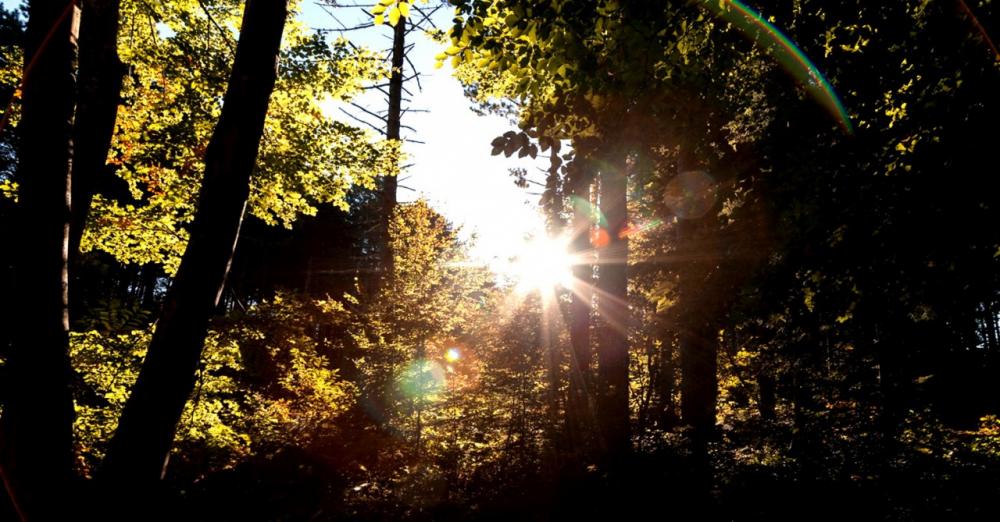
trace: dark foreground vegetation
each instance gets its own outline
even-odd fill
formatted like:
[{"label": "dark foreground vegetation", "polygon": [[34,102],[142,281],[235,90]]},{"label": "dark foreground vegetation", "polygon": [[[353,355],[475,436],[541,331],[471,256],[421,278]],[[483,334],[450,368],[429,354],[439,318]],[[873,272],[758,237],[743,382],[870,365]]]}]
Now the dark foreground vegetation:
[{"label": "dark foreground vegetation", "polygon": [[[18,11],[0,10],[0,98],[6,105],[0,135],[0,518],[35,520],[546,520],[646,517],[686,520],[1000,520],[1000,198],[996,152],[1000,102],[997,4],[984,0],[685,2],[593,0],[453,0],[442,17],[435,2],[380,1],[363,11],[394,44],[386,54],[304,26],[286,0],[83,0],[78,3],[32,0]],[[540,159],[544,172],[512,171],[516,184],[538,187],[553,242],[572,254],[572,283],[530,266],[532,285],[499,279],[470,255],[454,226],[424,201],[397,203],[403,109],[414,66],[404,55],[422,31],[441,42],[440,62],[452,66],[474,110],[507,116],[512,130],[498,129],[492,152]],[[387,111],[368,112],[384,125],[378,133],[331,118],[327,104],[348,101],[367,88],[384,91]]]}]

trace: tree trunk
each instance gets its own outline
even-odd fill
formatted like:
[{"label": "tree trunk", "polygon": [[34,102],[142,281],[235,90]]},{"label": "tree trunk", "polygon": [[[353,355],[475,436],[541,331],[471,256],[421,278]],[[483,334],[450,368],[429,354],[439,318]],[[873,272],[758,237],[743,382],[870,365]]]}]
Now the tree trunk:
[{"label": "tree trunk", "polygon": [[[676,240],[678,258],[683,260],[679,265],[678,291],[681,320],[678,336],[681,373],[681,419],[684,424],[693,428],[692,439],[696,452],[705,451],[707,440],[715,430],[716,403],[718,391],[717,375],[718,331],[712,297],[706,287],[719,255],[704,236],[712,231],[713,217],[719,205],[716,201],[711,209],[703,215],[678,215]],[[696,155],[693,146],[682,145],[677,160],[679,175],[701,169],[703,165]]]},{"label": "tree trunk", "polygon": [[654,383],[656,400],[654,408],[658,427],[664,430],[670,429],[677,425],[678,420],[674,398],[676,387],[676,371],[675,354],[676,346],[673,334],[665,327],[660,327],[660,349],[657,360],[656,378]]},{"label": "tree trunk", "polygon": [[705,290],[699,286],[705,281],[704,261],[698,261],[699,253],[693,251],[693,245],[698,244],[694,237],[695,223],[682,219],[678,223],[678,243],[683,252],[682,259],[690,259],[681,270],[679,288],[680,304],[683,308],[683,319],[679,334],[679,343],[681,374],[681,417],[684,424],[693,428],[696,442],[705,440],[714,431],[717,393],[717,366],[718,346],[717,331],[709,317],[708,305],[700,295]]},{"label": "tree trunk", "polygon": [[592,175],[587,166],[586,161],[581,157],[575,161],[585,164],[574,169],[576,175],[571,181],[573,202],[572,239],[571,245],[572,253],[580,258],[576,259],[572,268],[574,281],[571,291],[568,318],[571,352],[570,356],[569,395],[567,410],[567,425],[571,432],[571,438],[579,445],[583,445],[583,434],[587,432],[590,408],[591,366],[592,353],[590,332],[593,292],[593,267],[587,254],[591,249],[590,242],[591,218],[590,204],[590,190],[592,183]]},{"label": "tree trunk", "polygon": [[705,320],[700,318],[691,318],[682,330],[680,337],[681,367],[682,375],[681,406],[682,421],[693,428],[696,436],[707,436],[714,430],[717,392],[717,342],[714,338],[714,333]]},{"label": "tree trunk", "polygon": [[0,426],[0,469],[11,497],[22,519],[59,520],[68,509],[73,460],[72,431],[74,412],[71,389],[71,368],[68,354],[67,259],[73,143],[71,134],[75,107],[78,10],[72,2],[31,1],[27,25],[21,123],[18,127],[21,141],[18,157],[19,204],[17,210],[21,226],[15,246],[14,314],[11,351],[8,366],[8,395]]},{"label": "tree trunk", "polygon": [[119,26],[119,0],[85,0],[80,30],[79,95],[74,131],[75,154],[73,164],[73,183],[72,190],[73,202],[69,249],[71,261],[78,255],[80,242],[98,181],[103,177],[111,175],[106,163],[115,127],[124,71],[124,66],[119,58],[117,50],[117,38]]},{"label": "tree trunk", "polygon": [[760,371],[757,376],[758,388],[758,407],[761,419],[767,421],[773,421],[776,417],[776,381],[773,375],[765,371]]},{"label": "tree trunk", "polygon": [[[388,108],[386,119],[386,138],[390,140],[401,140],[401,112],[403,77],[403,70],[405,54],[406,17],[401,17],[394,28],[393,42],[391,60],[391,73],[389,81]],[[384,176],[381,196],[382,204],[382,222],[380,227],[381,255],[382,266],[380,268],[384,277],[390,276],[393,271],[394,262],[389,233],[389,227],[397,202],[397,191],[398,181],[396,176]]]},{"label": "tree trunk", "polygon": [[165,303],[140,374],[125,407],[104,463],[103,478],[113,484],[142,488],[162,477],[179,417],[193,388],[209,320],[218,302],[230,265],[244,214],[270,97],[276,78],[278,53],[288,9],[286,0],[247,0],[236,55],[220,118],[206,152],[204,177],[196,216],[191,231],[191,238]]},{"label": "tree trunk", "polygon": [[624,233],[627,225],[627,179],[624,153],[616,151],[601,171],[600,186],[600,206],[607,221],[606,237],[602,234],[598,251],[598,388],[598,414],[601,424],[609,462],[613,462],[630,451],[628,369],[629,362],[628,343],[629,313],[627,299],[627,276],[628,242]]},{"label": "tree trunk", "polygon": [[551,458],[549,470],[557,469],[565,454],[559,438],[560,433],[559,424],[561,405],[560,385],[561,381],[559,369],[561,365],[558,349],[558,335],[555,329],[558,312],[557,304],[552,297],[542,294],[542,289],[539,301],[541,318],[539,322],[541,347],[545,355],[547,379],[546,397],[547,425],[546,433],[549,444],[549,452],[545,455]]}]

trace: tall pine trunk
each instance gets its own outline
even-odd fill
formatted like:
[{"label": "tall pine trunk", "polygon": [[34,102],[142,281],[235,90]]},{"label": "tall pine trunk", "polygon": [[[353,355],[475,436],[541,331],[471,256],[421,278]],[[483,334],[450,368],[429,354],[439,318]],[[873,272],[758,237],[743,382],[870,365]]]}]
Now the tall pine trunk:
[{"label": "tall pine trunk", "polygon": [[247,0],[234,63],[221,114],[206,152],[204,177],[190,241],[165,302],[142,369],[124,409],[104,463],[103,478],[113,484],[142,487],[161,478],[179,418],[193,388],[210,317],[216,308],[232,258],[248,198],[251,176],[255,166],[269,101],[276,79],[278,53],[288,11],[287,0]]},{"label": "tall pine trunk", "polygon": [[628,240],[625,234],[627,225],[627,181],[625,154],[621,151],[615,151],[608,155],[610,160],[604,163],[600,175],[600,207],[607,221],[606,236],[602,234],[598,251],[597,311],[598,317],[598,398],[597,405],[608,461],[612,463],[630,451],[628,368],[629,363],[628,348],[629,311],[627,300],[627,278]]},{"label": "tall pine trunk", "polygon": [[72,130],[75,106],[78,10],[72,2],[31,1],[26,36],[21,120],[18,129],[21,140],[17,167],[19,232],[13,248],[15,252],[14,317],[7,386],[9,391],[0,423],[0,468],[6,486],[22,519],[59,520],[66,513],[73,472],[72,424],[74,417],[68,349],[67,270],[72,159],[73,153]]},{"label": "tall pine trunk", "polygon": [[[405,44],[406,26],[406,18],[401,16],[394,28],[388,98],[388,109],[386,117],[386,138],[390,140],[401,140],[401,126],[403,75],[403,70],[406,48]],[[389,231],[391,219],[397,204],[397,191],[398,183],[397,176],[384,176],[381,195],[382,205],[382,211],[380,233],[381,267],[382,279],[390,277],[394,269],[394,261]]]}]

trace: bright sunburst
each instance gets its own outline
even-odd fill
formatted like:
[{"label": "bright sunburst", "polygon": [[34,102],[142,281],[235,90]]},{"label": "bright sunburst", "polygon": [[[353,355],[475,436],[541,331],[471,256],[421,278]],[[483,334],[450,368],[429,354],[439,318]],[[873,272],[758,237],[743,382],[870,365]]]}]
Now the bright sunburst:
[{"label": "bright sunburst", "polygon": [[515,283],[518,290],[522,292],[528,292],[540,289],[551,289],[561,285],[565,288],[570,288],[573,280],[572,268],[574,263],[573,257],[568,251],[568,241],[551,238],[539,238],[525,241],[519,248],[507,271],[508,275]]}]

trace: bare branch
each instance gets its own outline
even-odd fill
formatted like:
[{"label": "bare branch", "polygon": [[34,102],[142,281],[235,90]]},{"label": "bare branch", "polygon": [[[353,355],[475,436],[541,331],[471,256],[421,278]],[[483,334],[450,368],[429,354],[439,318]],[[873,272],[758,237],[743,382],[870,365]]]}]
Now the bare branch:
[{"label": "bare branch", "polygon": [[429,18],[438,11],[443,6],[439,4],[432,9],[429,12],[425,12],[424,9],[415,5],[411,6],[418,11],[422,16],[421,20],[411,25],[415,28],[425,29],[418,27],[425,21],[429,22],[434,29],[438,29],[435,23]]},{"label": "bare branch", "polygon": [[235,47],[231,41],[231,34],[226,31],[219,25],[202,0],[197,0],[199,5],[213,26],[219,31],[231,53],[231,54],[235,55]]},{"label": "bare branch", "polygon": [[[409,79],[416,79],[419,91],[422,92],[422,85],[420,81],[420,73],[415,71],[418,70],[410,59],[408,53],[404,53],[404,58],[405,60],[415,72]],[[403,80],[406,81],[406,79]]]},{"label": "bare branch", "polygon": [[361,30],[373,27],[375,23],[369,22],[350,27],[344,27],[339,29],[335,28],[318,28],[316,29],[331,32],[338,32],[340,33],[358,30]]},{"label": "bare branch", "polygon": [[355,102],[350,102],[351,105],[368,114],[369,115],[374,117],[386,123],[387,118],[374,112]]},{"label": "bare branch", "polygon": [[384,136],[385,135],[385,131],[369,122],[358,117],[345,110],[344,108],[338,108],[342,113],[346,115],[352,119],[365,125],[373,129],[379,133]]}]

